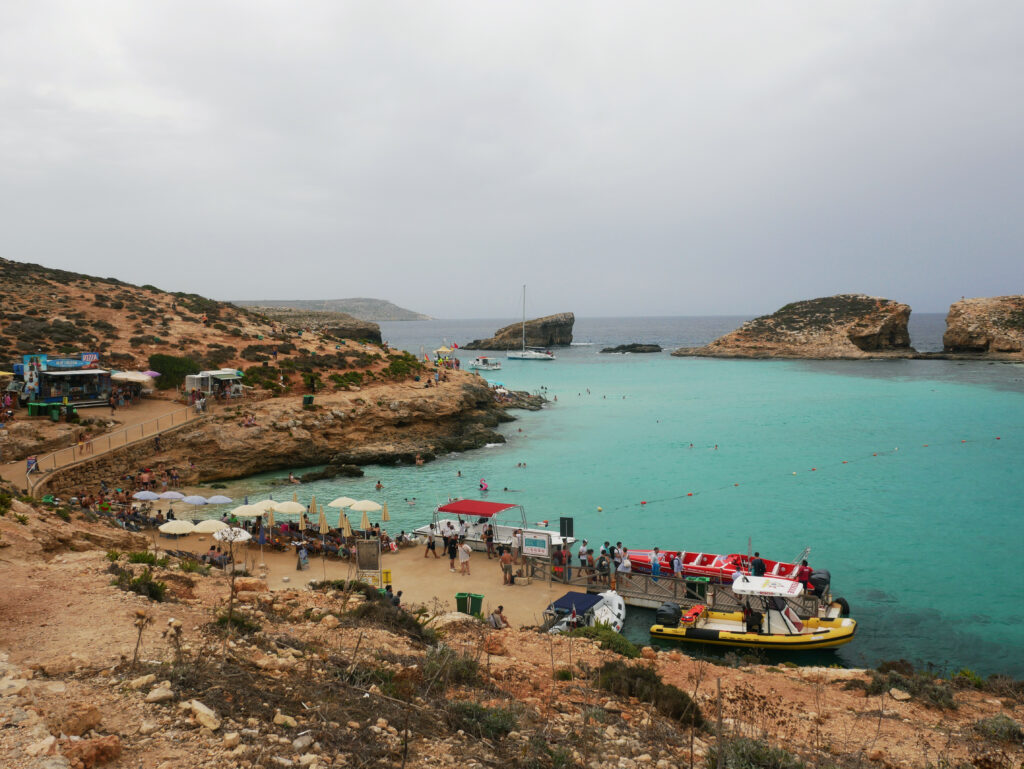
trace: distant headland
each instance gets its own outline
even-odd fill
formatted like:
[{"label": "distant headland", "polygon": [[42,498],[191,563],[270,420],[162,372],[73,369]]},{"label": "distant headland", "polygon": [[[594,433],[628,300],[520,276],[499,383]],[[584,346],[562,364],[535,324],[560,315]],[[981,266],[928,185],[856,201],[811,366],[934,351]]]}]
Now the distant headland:
[{"label": "distant headland", "polygon": [[263,311],[285,308],[298,311],[346,313],[360,320],[377,322],[390,321],[431,320],[430,316],[402,308],[386,300],[370,298],[347,298],[327,300],[235,300],[231,304]]}]

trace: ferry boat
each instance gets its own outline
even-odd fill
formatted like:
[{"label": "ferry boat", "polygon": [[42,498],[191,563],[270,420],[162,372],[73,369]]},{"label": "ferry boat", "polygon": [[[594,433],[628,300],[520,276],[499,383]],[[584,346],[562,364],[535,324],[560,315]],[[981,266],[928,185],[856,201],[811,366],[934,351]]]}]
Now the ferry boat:
[{"label": "ferry boat", "polygon": [[469,369],[489,371],[501,370],[501,361],[495,358],[486,356],[481,356],[474,359],[468,366]]},{"label": "ferry boat", "polygon": [[450,502],[435,508],[432,523],[415,529],[413,533],[424,537],[431,533],[439,539],[446,531],[460,532],[460,527],[465,527],[465,541],[475,550],[486,551],[485,532],[487,525],[493,526],[495,549],[499,544],[511,547],[516,530],[521,530],[526,540],[532,535],[550,537],[552,546],[573,545],[575,537],[561,537],[558,533],[542,528],[528,528],[523,505],[476,500],[463,499]]},{"label": "ferry boat", "polygon": [[797,598],[803,591],[803,586],[797,582],[766,577],[744,577],[733,582],[732,589],[737,596],[744,597],[743,611],[721,612],[709,610],[705,605],[695,605],[684,615],[678,604],[669,602],[662,605],[657,612],[658,623],[650,627],[650,635],[656,639],[748,648],[794,650],[813,650],[834,648],[853,641],[857,625],[855,620],[841,615],[841,607],[835,603],[824,616],[801,619],[786,602],[786,598]]},{"label": "ferry boat", "polygon": [[579,627],[594,626],[600,623],[608,625],[616,632],[621,632],[625,618],[626,606],[624,599],[612,589],[598,594],[592,594],[570,591],[552,603],[544,610],[545,624],[550,624],[548,632],[552,634],[564,633]]}]

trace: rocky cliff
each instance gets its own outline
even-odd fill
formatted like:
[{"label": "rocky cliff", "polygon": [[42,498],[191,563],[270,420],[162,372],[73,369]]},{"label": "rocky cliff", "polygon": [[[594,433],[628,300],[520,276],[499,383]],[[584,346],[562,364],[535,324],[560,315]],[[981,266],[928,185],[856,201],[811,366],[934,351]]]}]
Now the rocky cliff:
[{"label": "rocky cliff", "polygon": [[[526,345],[540,347],[567,346],[572,342],[572,332],[575,318],[572,312],[551,315],[526,321],[525,327]],[[521,348],[522,342],[523,324],[520,322],[501,328],[489,339],[479,340],[463,345],[463,349],[478,350],[507,350]]]},{"label": "rocky cliff", "polygon": [[911,310],[909,306],[890,300],[862,295],[844,294],[792,303],[771,314],[748,321],[738,329],[700,348],[680,348],[672,353],[676,356],[739,357],[762,358],[777,357],[822,359],[875,357],[888,354],[908,355],[913,353],[907,328]]},{"label": "rocky cliff", "polygon": [[304,310],[287,307],[254,307],[251,310],[276,323],[280,323],[290,330],[300,332],[304,330],[318,332],[341,339],[358,340],[365,340],[376,343],[382,343],[381,331],[378,323],[360,319],[346,312]]},{"label": "rocky cliff", "polygon": [[944,350],[949,353],[1024,353],[1024,295],[984,298],[963,299],[951,305],[947,318],[947,327],[943,338]]},{"label": "rocky cliff", "polygon": [[243,427],[233,406],[213,405],[214,412],[206,418],[161,437],[159,448],[151,440],[57,473],[46,485],[50,490],[70,491],[79,488],[93,488],[99,478],[112,479],[143,466],[178,467],[188,483],[239,478],[261,472],[313,465],[413,464],[417,453],[428,461],[436,456],[505,441],[494,429],[499,423],[511,420],[482,379],[467,372],[450,372],[448,381],[427,389],[411,384],[376,385],[356,391],[317,394],[313,409],[303,408],[300,397],[276,398],[245,404],[244,409],[255,416],[256,426]]}]

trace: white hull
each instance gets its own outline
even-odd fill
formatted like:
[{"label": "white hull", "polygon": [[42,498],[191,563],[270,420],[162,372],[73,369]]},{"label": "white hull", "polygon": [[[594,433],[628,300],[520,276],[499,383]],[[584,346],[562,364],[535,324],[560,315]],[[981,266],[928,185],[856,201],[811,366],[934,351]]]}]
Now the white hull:
[{"label": "white hull", "polygon": [[626,605],[624,599],[612,589],[599,594],[603,600],[592,609],[581,616],[573,618],[569,616],[564,617],[554,624],[548,632],[552,634],[566,633],[577,627],[594,626],[599,623],[607,624],[616,632],[621,633],[625,619]]},{"label": "white hull", "polygon": [[555,355],[549,352],[545,352],[528,350],[523,350],[519,351],[509,351],[506,357],[510,359],[531,360],[555,360]]},{"label": "white hull", "polygon": [[501,362],[492,358],[482,357],[473,360],[468,366],[468,368],[473,370],[492,371],[501,370]]}]

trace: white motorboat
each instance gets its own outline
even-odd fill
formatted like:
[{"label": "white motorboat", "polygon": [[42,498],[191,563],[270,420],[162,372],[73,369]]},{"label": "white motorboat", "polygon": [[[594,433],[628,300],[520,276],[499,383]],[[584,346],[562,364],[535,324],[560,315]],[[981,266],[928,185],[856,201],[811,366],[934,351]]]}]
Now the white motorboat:
[{"label": "white motorboat", "polygon": [[499,545],[511,547],[516,530],[521,530],[526,541],[533,535],[550,539],[552,546],[571,545],[576,541],[574,537],[561,537],[558,533],[542,528],[527,527],[525,512],[521,505],[465,499],[451,502],[440,506],[435,510],[431,524],[417,528],[414,533],[422,537],[432,534],[439,539],[447,532],[454,532],[457,536],[464,530],[465,541],[474,550],[486,551],[485,531],[488,525],[493,527],[495,549]]},{"label": "white motorboat", "polygon": [[527,347],[525,343],[526,298],[526,287],[524,284],[523,289],[522,341],[522,346],[520,351],[509,350],[506,357],[509,359],[530,360],[555,360],[555,355],[549,350],[539,347]]},{"label": "white motorboat", "polygon": [[625,617],[626,607],[624,599],[612,589],[598,594],[593,594],[570,591],[549,605],[543,612],[547,622],[551,623],[548,633],[564,633],[579,627],[594,626],[598,624],[606,624],[617,632],[621,632]]},{"label": "white motorboat", "polygon": [[495,358],[487,356],[479,356],[472,361],[468,366],[469,369],[488,371],[495,371],[501,369],[501,361]]}]

